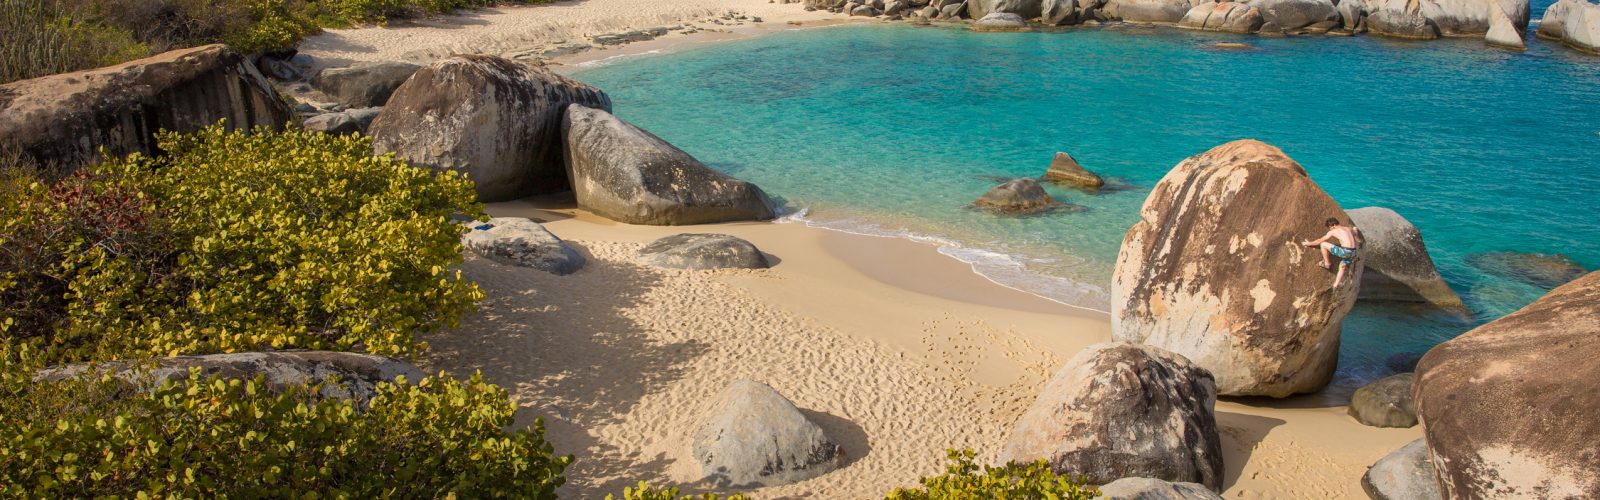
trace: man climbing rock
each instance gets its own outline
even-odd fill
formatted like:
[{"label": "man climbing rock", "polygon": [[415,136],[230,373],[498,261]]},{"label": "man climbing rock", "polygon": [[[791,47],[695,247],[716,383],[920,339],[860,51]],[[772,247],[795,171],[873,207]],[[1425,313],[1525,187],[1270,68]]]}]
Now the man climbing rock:
[{"label": "man climbing rock", "polygon": [[1325,222],[1328,232],[1322,237],[1316,240],[1302,240],[1302,244],[1308,247],[1320,247],[1322,260],[1320,264],[1322,268],[1332,270],[1331,256],[1340,259],[1336,277],[1333,288],[1338,289],[1344,282],[1350,265],[1357,257],[1357,250],[1364,242],[1359,229],[1353,226],[1342,225],[1338,219],[1329,217]]}]

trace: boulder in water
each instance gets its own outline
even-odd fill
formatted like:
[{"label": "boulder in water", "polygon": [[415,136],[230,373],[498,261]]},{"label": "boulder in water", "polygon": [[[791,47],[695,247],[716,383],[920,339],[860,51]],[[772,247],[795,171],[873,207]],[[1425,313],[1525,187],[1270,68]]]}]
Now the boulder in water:
[{"label": "boulder in water", "polygon": [[1350,222],[1360,230],[1366,242],[1359,251],[1365,266],[1361,279],[1359,299],[1368,301],[1425,303],[1445,308],[1464,310],[1465,306],[1460,298],[1439,275],[1428,253],[1419,230],[1407,220],[1392,210],[1380,207],[1366,207],[1348,211]]},{"label": "boulder in water", "polygon": [[973,206],[1008,215],[1023,215],[1036,214],[1061,208],[1066,206],[1045,192],[1036,180],[1029,178],[1021,178],[1008,181],[990,190],[974,202]]},{"label": "boulder in water", "polygon": [[1104,185],[1104,180],[1099,176],[1083,168],[1070,154],[1063,152],[1057,152],[1054,157],[1047,171],[1043,176],[1043,180],[1090,190],[1097,190]]},{"label": "boulder in water", "polygon": [[1552,289],[1585,275],[1586,270],[1569,257],[1560,254],[1527,253],[1515,252],[1493,252],[1470,255],[1467,259],[1468,263],[1483,271],[1546,289]]},{"label": "boulder in water", "polygon": [[1170,24],[1179,22],[1193,7],[1205,2],[1198,0],[1106,0],[1103,8],[1097,10],[1097,17],[1106,20],[1117,20],[1129,22]]},{"label": "boulder in water", "polygon": [[1415,39],[1436,39],[1440,37],[1440,31],[1437,25],[1420,12],[1419,0],[1379,0],[1381,7],[1374,11],[1369,12],[1366,19],[1368,31],[1374,34],[1398,38]]},{"label": "boulder in water", "polygon": [[1082,21],[1078,0],[1043,0],[1041,4],[1040,20],[1043,24],[1051,26],[1059,26],[1076,24]]},{"label": "boulder in water", "polygon": [[970,25],[968,29],[978,32],[1023,32],[1033,30],[1022,17],[1015,14],[1000,12],[995,12],[987,15]]},{"label": "boulder in water", "polygon": [[1041,16],[1042,4],[1041,0],[967,0],[966,7],[968,16],[974,19],[982,19],[993,13],[1002,13],[1015,14],[1024,20],[1037,18]]},{"label": "boulder in water", "polygon": [[1272,22],[1286,30],[1295,30],[1320,24],[1337,25],[1341,19],[1338,9],[1331,0],[1246,0],[1248,5],[1258,8],[1264,22]]},{"label": "boulder in water", "polygon": [[1411,391],[1414,375],[1410,373],[1402,373],[1384,378],[1361,387],[1352,396],[1347,411],[1349,415],[1362,424],[1375,427],[1408,428],[1417,424]]},{"label": "boulder in water", "polygon": [[686,233],[661,238],[640,250],[640,254],[648,264],[663,268],[703,270],[716,269],[761,269],[770,267],[769,262],[758,248],[746,240],[723,234],[703,234]]},{"label": "boulder in water", "polygon": [[486,258],[515,266],[528,267],[559,275],[570,274],[580,269],[585,263],[585,259],[564,242],[535,221],[518,217],[502,217],[492,219],[481,226],[473,222],[475,227],[462,238],[463,246]]},{"label": "boulder in water", "polygon": [[1540,37],[1559,40],[1569,47],[1587,53],[1600,55],[1600,5],[1582,0],[1559,0],[1546,10],[1537,33]]},{"label": "boulder in water", "polygon": [[376,394],[376,386],[381,383],[393,383],[404,377],[407,382],[418,382],[425,376],[419,369],[407,362],[387,357],[359,353],[322,351],[273,351],[181,356],[156,359],[152,366],[139,362],[81,363],[48,368],[40,371],[34,379],[41,381],[56,381],[79,376],[91,370],[99,374],[108,374],[143,391],[153,391],[166,381],[181,381],[187,379],[191,368],[198,368],[204,376],[247,379],[263,375],[267,390],[280,391],[291,386],[307,386],[333,379],[337,382],[326,384],[320,389],[319,396],[351,400],[363,406]]},{"label": "boulder in water", "polygon": [[344,68],[331,68],[322,70],[311,80],[314,87],[348,107],[361,108],[383,106],[399,87],[422,67],[408,62],[390,61],[361,64]]},{"label": "boulder in water", "polygon": [[1178,24],[1179,27],[1207,31],[1216,31],[1236,33],[1250,33],[1256,31],[1264,22],[1259,8],[1236,2],[1206,2],[1198,5],[1191,9]]},{"label": "boulder in water", "polygon": [[787,484],[819,476],[837,468],[845,458],[843,450],[829,438],[819,426],[812,422],[789,400],[765,384],[750,380],[737,380],[721,392],[701,418],[693,438],[692,453],[706,481],[723,488],[749,488]]},{"label": "boulder in water", "polygon": [[1361,479],[1363,489],[1373,500],[1439,500],[1444,498],[1439,491],[1433,464],[1424,439],[1417,439],[1382,458],[1371,466]]},{"label": "boulder in water", "polygon": [[1517,28],[1508,15],[1495,4],[1491,4],[1489,10],[1490,27],[1485,36],[1486,43],[1495,46],[1518,50],[1525,50],[1522,31]]},{"label": "boulder in water", "polygon": [[1188,482],[1172,482],[1149,478],[1130,477],[1120,479],[1098,487],[1102,496],[1096,497],[1105,500],[1224,500],[1221,496],[1200,484]]}]

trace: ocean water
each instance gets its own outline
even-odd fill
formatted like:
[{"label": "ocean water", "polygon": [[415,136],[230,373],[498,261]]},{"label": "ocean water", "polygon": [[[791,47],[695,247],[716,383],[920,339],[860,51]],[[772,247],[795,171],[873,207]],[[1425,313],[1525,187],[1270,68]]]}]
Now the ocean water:
[{"label": "ocean water", "polygon": [[[1279,147],[1307,168],[1313,179],[1346,208],[1384,205],[1419,226],[1437,266],[1474,313],[1473,321],[1361,304],[1345,323],[1339,384],[1347,388],[1387,373],[1384,360],[1395,354],[1420,351],[1534,301],[1545,289],[1473,266],[1469,255],[1500,251],[1561,253],[1590,269],[1600,267],[1600,60],[1532,39],[1527,53],[1494,50],[1473,39],[1410,42],[1373,38],[1263,38],[1146,28],[1085,28],[1022,34],[976,34],[953,27],[882,25],[809,29],[643,57],[616,58],[571,72],[574,77],[608,90],[618,116],[644,127],[724,172],[755,182],[786,205],[794,220],[841,230],[922,239],[998,282],[1082,307],[1107,310],[1109,280],[1119,243],[1153,184],[1179,161],[1230,140],[1253,137]],[[1086,210],[1006,219],[967,206],[1001,179],[1042,175],[1056,151],[1069,151],[1087,168],[1111,179],[1117,188],[1096,195],[1047,185],[1052,195]],[[1251,50],[1214,49],[1218,41],[1246,41]]]}]

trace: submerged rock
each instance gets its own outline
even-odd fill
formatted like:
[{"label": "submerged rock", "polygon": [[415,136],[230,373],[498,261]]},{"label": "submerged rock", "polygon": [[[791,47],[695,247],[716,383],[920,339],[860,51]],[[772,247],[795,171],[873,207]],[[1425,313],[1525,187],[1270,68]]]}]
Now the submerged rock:
[{"label": "submerged rock", "polygon": [[1191,9],[1178,24],[1179,27],[1207,31],[1216,31],[1236,33],[1250,33],[1256,31],[1263,23],[1263,18],[1259,8],[1236,2],[1206,2],[1198,5]]},{"label": "submerged rock", "polygon": [[1032,29],[1021,16],[1009,13],[996,12],[988,14],[969,26],[969,30],[980,32],[1018,32],[1031,31]]},{"label": "submerged rock", "polygon": [[418,65],[405,62],[392,61],[361,64],[345,68],[332,68],[321,70],[312,81],[314,87],[348,107],[357,108],[384,106],[397,89],[408,79],[422,67]]},{"label": "submerged rock", "polygon": [[507,264],[536,269],[558,275],[570,274],[580,269],[586,260],[562,240],[551,233],[540,224],[529,219],[516,217],[492,218],[487,224],[487,229],[474,228],[462,238],[464,247],[486,258]]},{"label": "submerged rock", "polygon": [[375,395],[378,383],[395,382],[401,377],[414,384],[425,376],[419,369],[407,362],[387,357],[359,353],[320,351],[274,351],[182,356],[156,359],[152,366],[138,362],[81,363],[49,368],[40,371],[34,379],[40,381],[56,381],[76,377],[92,370],[96,373],[110,375],[141,390],[153,391],[166,381],[179,381],[187,379],[190,368],[198,368],[203,376],[248,379],[263,375],[267,390],[280,391],[291,386],[305,386],[335,380],[319,389],[322,397],[349,399],[362,406]]},{"label": "submerged rock", "polygon": [[[1348,218],[1335,202],[1313,182],[1304,169],[1278,149],[1252,139],[1228,143],[1181,162],[1157,184],[1141,208],[1139,221],[1128,231],[1116,261],[1112,286],[1113,338],[1171,349],[1214,374],[1220,394],[1282,397],[1320,390],[1331,379],[1337,360],[1341,322],[1354,303],[1358,288],[1349,284],[1333,290],[1334,275],[1320,267],[1318,252],[1297,242],[1326,233],[1322,222],[1328,217]],[[1350,270],[1349,283],[1358,283],[1363,270],[1359,258]]]},{"label": "submerged rock", "polygon": [[1092,190],[1097,190],[1106,184],[1101,177],[1083,168],[1070,154],[1063,152],[1057,152],[1042,179],[1052,182]]},{"label": "submerged rock", "polygon": [[1000,457],[1004,461],[1047,460],[1057,473],[1081,476],[1092,484],[1104,484],[1126,477],[1147,477],[1171,481],[1198,483],[1220,492],[1224,471],[1214,412],[1216,393],[1210,373],[1178,355],[1155,347],[1118,342],[1092,345],[1075,356],[1056,374],[1018,422]]},{"label": "submerged rock", "polygon": [[750,242],[730,235],[720,234],[702,234],[686,233],[661,238],[640,250],[640,254],[648,264],[663,268],[703,270],[716,269],[762,269],[771,267],[764,254]]},{"label": "submerged rock", "polygon": [[1362,424],[1377,427],[1407,428],[1417,425],[1417,420],[1411,392],[1414,375],[1410,373],[1402,373],[1381,379],[1359,388],[1352,396],[1347,411],[1349,415]]},{"label": "submerged rock", "polygon": [[1060,208],[1065,206],[1045,192],[1036,180],[1029,178],[1012,179],[993,188],[973,203],[975,207],[992,210],[1003,214],[1016,215],[1035,214]]},{"label": "submerged rock", "polygon": [[1440,500],[1444,498],[1440,493],[1434,473],[1434,467],[1424,439],[1417,439],[1382,458],[1371,466],[1361,479],[1363,489],[1373,500]]},{"label": "submerged rock", "polygon": [[1365,301],[1426,303],[1445,308],[1464,310],[1465,306],[1460,298],[1440,276],[1428,253],[1419,230],[1407,220],[1392,210],[1380,207],[1366,207],[1348,211],[1350,222],[1360,230],[1366,242],[1360,250],[1365,269],[1361,277],[1359,298]]},{"label": "submerged rock", "polygon": [[1095,497],[1104,500],[1223,500],[1221,496],[1200,484],[1188,482],[1172,482],[1149,478],[1131,477],[1117,480],[1099,487],[1101,496]]},{"label": "submerged rock", "polygon": [[1552,289],[1583,276],[1586,270],[1566,255],[1553,254],[1510,252],[1492,252],[1489,253],[1469,255],[1466,262],[1483,271],[1543,288]]},{"label": "submerged rock", "polygon": [[692,453],[705,480],[721,488],[751,488],[787,484],[819,476],[837,468],[845,458],[843,450],[829,438],[819,426],[809,420],[794,404],[767,385],[751,380],[736,380],[719,394],[702,417],[694,435]]}]

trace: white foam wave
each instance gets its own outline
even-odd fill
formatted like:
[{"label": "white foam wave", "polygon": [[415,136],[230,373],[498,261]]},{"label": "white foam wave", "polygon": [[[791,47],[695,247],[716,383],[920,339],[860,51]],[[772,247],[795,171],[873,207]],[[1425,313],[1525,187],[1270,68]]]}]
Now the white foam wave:
[{"label": "white foam wave", "polygon": [[608,65],[619,61],[626,58],[651,55],[665,53],[660,49],[654,49],[649,51],[620,54],[594,60],[584,61],[576,64],[576,66],[584,68],[593,68]]}]

